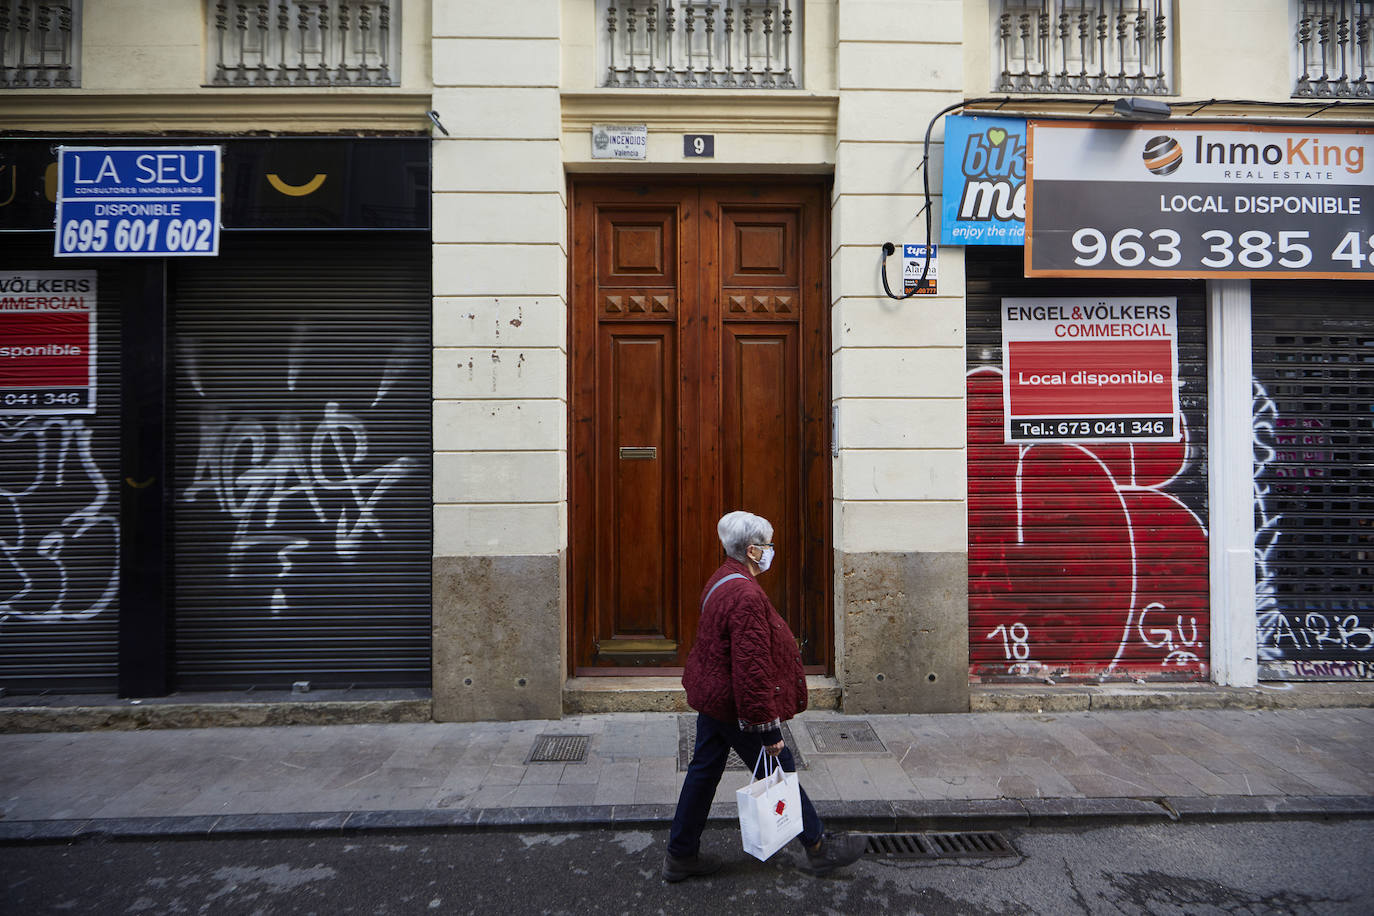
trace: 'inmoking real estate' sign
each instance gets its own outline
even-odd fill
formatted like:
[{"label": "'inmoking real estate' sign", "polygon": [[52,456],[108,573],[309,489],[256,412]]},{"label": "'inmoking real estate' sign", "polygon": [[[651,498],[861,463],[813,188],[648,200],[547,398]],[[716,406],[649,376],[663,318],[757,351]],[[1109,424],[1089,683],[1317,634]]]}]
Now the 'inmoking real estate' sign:
[{"label": "'inmoking real estate' sign", "polygon": [[1029,276],[1116,276],[1374,279],[1374,131],[1336,128],[1214,124],[1124,124],[1031,121],[1024,271]]}]

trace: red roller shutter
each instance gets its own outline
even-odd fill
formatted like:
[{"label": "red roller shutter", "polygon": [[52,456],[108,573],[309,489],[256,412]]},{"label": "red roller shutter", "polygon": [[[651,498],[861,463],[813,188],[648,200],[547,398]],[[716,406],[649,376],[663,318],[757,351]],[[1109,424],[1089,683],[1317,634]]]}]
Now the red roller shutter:
[{"label": "red roller shutter", "polygon": [[[1206,321],[1204,285],[1189,282],[1032,280],[1022,278],[1020,250],[968,249],[968,434],[971,676],[975,679],[1112,679],[1195,680],[1205,678],[1209,659],[1208,560],[1206,525]],[[1000,301],[1005,297],[1047,297],[1168,296],[1178,298],[1179,367],[1184,436],[1180,443],[1005,444],[1003,440]]]}]

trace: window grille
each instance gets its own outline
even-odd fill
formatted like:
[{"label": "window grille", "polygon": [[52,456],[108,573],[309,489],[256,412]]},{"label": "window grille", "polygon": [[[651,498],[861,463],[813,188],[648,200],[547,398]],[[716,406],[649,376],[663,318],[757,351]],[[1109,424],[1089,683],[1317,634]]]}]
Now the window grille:
[{"label": "window grille", "polygon": [[400,29],[400,0],[269,0],[257,3],[243,0],[217,0],[208,4],[211,70],[208,81],[214,86],[247,87],[282,86],[390,86],[399,85]]},{"label": "window grille", "polygon": [[46,89],[79,87],[80,3],[39,2],[35,0],[0,0],[0,88],[16,89],[29,88]]},{"label": "window grille", "polygon": [[1172,5],[1170,0],[1002,0],[995,28],[994,67],[999,69],[994,79],[996,92],[1165,95],[1172,93]]},{"label": "window grille", "polygon": [[1374,27],[1374,3],[1369,0],[1298,0],[1295,58],[1297,72],[1293,97],[1374,98],[1374,89],[1371,85],[1371,31]]},{"label": "window grille", "polygon": [[599,55],[604,68],[601,86],[617,88],[706,88],[764,90],[801,88],[801,0],[598,0],[597,11],[600,23]]}]

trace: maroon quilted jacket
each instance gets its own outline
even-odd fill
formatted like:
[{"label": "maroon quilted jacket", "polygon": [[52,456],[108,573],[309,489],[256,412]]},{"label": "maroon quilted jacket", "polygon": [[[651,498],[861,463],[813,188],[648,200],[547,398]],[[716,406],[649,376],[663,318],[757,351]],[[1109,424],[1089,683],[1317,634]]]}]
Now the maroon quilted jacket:
[{"label": "maroon quilted jacket", "polygon": [[690,707],[720,721],[737,721],[741,729],[769,733],[807,707],[807,696],[804,669],[795,638],[745,564],[728,558],[703,587],[703,598],[717,581],[736,572],[745,576],[722,584],[711,596],[700,617],[695,644],[689,655],[682,680]]}]

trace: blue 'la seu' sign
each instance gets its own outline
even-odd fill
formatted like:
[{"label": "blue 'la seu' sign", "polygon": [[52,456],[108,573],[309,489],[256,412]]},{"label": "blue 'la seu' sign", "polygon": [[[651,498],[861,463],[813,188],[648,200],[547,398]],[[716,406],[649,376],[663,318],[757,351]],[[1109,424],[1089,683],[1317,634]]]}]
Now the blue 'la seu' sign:
[{"label": "blue 'la seu' sign", "polygon": [[155,147],[59,147],[54,254],[58,256],[215,256],[218,252],[220,217],[220,148],[216,146]]},{"label": "blue 'la seu' sign", "polygon": [[950,115],[945,120],[943,199],[940,242],[947,245],[1024,245],[1026,203],[1026,176],[1027,122],[1023,119],[975,115]]}]

